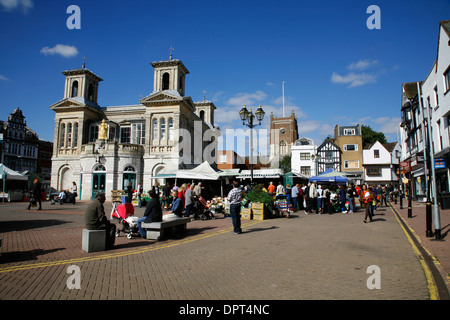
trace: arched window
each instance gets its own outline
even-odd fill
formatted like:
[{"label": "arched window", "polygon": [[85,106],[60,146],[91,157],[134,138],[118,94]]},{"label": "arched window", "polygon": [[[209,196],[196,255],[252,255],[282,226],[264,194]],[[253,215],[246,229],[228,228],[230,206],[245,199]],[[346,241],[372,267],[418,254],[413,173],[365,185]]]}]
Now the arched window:
[{"label": "arched window", "polygon": [[98,164],[94,167],[93,172],[106,172],[106,170],[105,166],[101,164]]},{"label": "arched window", "polygon": [[287,146],[286,141],[282,140],[280,143],[280,155],[286,155],[287,153]]},{"label": "arched window", "polygon": [[169,118],[168,121],[168,140],[173,140],[173,118]]},{"label": "arched window", "polygon": [[157,119],[153,119],[152,124],[152,140],[156,140],[158,136],[158,121]]},{"label": "arched window", "polygon": [[179,90],[183,95],[183,78],[180,74],[179,81]]},{"label": "arched window", "polygon": [[74,123],[73,136],[73,147],[76,148],[77,148],[78,138],[78,122],[76,122]]},{"label": "arched window", "polygon": [[65,144],[65,129],[66,127],[64,123],[61,124],[60,133],[60,148],[63,148]]},{"label": "arched window", "polygon": [[169,90],[170,78],[170,77],[169,73],[164,73],[162,79],[162,90]]},{"label": "arched window", "polygon": [[72,88],[71,97],[77,97],[78,95],[78,81],[74,81],[72,84]]},{"label": "arched window", "polygon": [[92,83],[89,84],[88,93],[88,98],[90,101],[94,101],[94,87]]},{"label": "arched window", "polygon": [[203,111],[202,109],[200,112],[200,117],[202,121],[204,121],[205,113],[204,109]]},{"label": "arched window", "polygon": [[67,147],[71,148],[69,147],[73,146],[71,145],[72,141],[72,123],[68,123],[67,128]]},{"label": "arched window", "polygon": [[166,123],[164,118],[163,117],[160,121],[160,139],[163,140],[166,138]]}]

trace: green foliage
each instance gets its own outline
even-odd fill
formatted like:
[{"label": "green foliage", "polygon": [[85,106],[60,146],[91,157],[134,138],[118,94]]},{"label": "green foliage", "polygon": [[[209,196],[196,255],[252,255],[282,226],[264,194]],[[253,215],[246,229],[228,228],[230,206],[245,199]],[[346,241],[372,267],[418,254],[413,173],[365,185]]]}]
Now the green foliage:
[{"label": "green foliage", "polygon": [[287,173],[291,171],[291,155],[285,155],[281,160],[279,164],[279,168],[280,168],[285,172],[283,173]]},{"label": "green foliage", "polygon": [[259,185],[255,185],[253,189],[246,196],[247,199],[253,203],[265,203],[270,211],[274,210],[273,209],[274,201],[274,197],[268,194],[267,192],[263,191],[261,186]]},{"label": "green foliage", "polygon": [[377,132],[371,129],[370,126],[362,125],[361,127],[362,133],[362,137],[363,147],[368,144],[370,144],[374,143],[378,141],[382,144],[386,144],[387,142],[385,135],[381,132]]}]

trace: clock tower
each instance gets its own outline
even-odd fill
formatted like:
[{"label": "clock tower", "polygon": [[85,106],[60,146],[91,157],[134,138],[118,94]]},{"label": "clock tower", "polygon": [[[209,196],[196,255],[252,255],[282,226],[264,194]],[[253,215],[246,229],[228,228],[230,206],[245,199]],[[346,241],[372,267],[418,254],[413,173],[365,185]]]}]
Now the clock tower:
[{"label": "clock tower", "polygon": [[278,162],[285,156],[291,154],[291,148],[294,144],[298,137],[298,129],[297,118],[293,110],[289,117],[283,117],[277,118],[271,112],[270,121],[270,154],[271,162],[273,166],[278,166]]}]

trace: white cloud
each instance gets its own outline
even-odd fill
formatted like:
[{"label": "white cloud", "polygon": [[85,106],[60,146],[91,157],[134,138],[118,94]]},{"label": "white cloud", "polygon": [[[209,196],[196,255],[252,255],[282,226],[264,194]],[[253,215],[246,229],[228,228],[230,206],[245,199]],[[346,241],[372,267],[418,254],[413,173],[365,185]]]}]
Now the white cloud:
[{"label": "white cloud", "polygon": [[53,55],[57,54],[62,56],[66,58],[75,57],[78,53],[77,47],[73,46],[65,45],[61,44],[57,44],[56,46],[52,48],[46,47],[42,48],[40,52],[45,55]]},{"label": "white cloud", "polygon": [[1,74],[0,75],[0,81],[9,81],[11,80]]},{"label": "white cloud", "polygon": [[349,84],[348,88],[352,88],[372,83],[376,83],[377,77],[383,72],[378,70],[370,72],[362,72],[362,71],[379,66],[378,60],[363,59],[356,62],[351,63],[345,68],[351,71],[345,75],[342,75],[336,72],[332,72],[331,81],[332,83],[343,84]]},{"label": "white cloud", "polygon": [[348,68],[347,69],[354,71],[361,71],[378,65],[378,60],[374,60],[365,59],[352,63],[346,67]]},{"label": "white cloud", "polygon": [[341,84],[350,84],[349,87],[350,88],[361,86],[370,83],[375,83],[376,81],[377,76],[375,74],[367,73],[354,73],[352,72],[346,75],[342,76],[335,72],[334,71],[331,77],[331,82]]},{"label": "white cloud", "polygon": [[399,123],[400,125],[401,121],[400,117],[388,118],[390,117],[383,117],[372,120],[375,123],[381,125],[381,126],[378,131],[382,131],[385,135],[389,135],[396,134],[399,128]]},{"label": "white cloud", "polygon": [[236,107],[221,107],[216,110],[215,111],[215,121],[219,123],[222,129],[224,123],[232,123],[241,122],[239,114],[240,108]]},{"label": "white cloud", "polygon": [[262,101],[267,98],[267,94],[260,90],[258,90],[254,93],[239,93],[234,96],[227,101],[227,104],[233,106],[238,106],[242,107],[244,105],[251,106],[258,102],[258,103]]},{"label": "white cloud", "polygon": [[22,8],[23,12],[28,12],[28,10],[34,7],[33,1],[31,0],[0,0],[0,5],[7,11],[12,11],[19,7]]}]

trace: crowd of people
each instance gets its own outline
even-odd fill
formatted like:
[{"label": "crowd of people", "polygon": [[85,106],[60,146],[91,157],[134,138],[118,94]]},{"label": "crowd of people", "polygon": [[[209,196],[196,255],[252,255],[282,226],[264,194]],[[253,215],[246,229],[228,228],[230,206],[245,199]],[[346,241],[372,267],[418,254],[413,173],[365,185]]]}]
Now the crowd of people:
[{"label": "crowd of people", "polygon": [[366,217],[363,222],[372,221],[372,217],[377,208],[383,205],[387,206],[387,202],[392,200],[398,196],[398,189],[390,185],[369,185],[365,184],[359,185],[355,185],[352,181],[348,185],[340,184],[327,184],[321,185],[315,181],[305,184],[298,183],[291,186],[288,183],[285,187],[280,181],[275,188],[274,182],[270,182],[266,189],[264,185],[262,190],[273,196],[275,200],[280,195],[289,195],[293,211],[303,210],[305,214],[309,214],[313,213],[317,214],[326,213],[330,214],[334,212],[351,213],[356,212],[358,207],[366,210]]},{"label": "crowd of people", "polygon": [[[351,182],[347,185],[318,185],[316,180],[307,184],[283,185],[280,181],[276,187],[273,182],[268,183],[267,189],[261,182],[262,191],[266,192],[276,200],[280,196],[287,196],[292,205],[293,211],[304,210],[304,214],[316,213],[316,214],[337,212],[348,213],[356,212],[358,206],[365,209],[364,223],[371,222],[375,211],[383,205],[387,206],[387,202],[398,196],[398,189],[389,185],[368,186],[367,184],[357,185]],[[170,214],[174,214],[180,217],[189,217],[191,213],[191,207],[198,198],[202,197],[205,189],[200,182],[196,184],[185,183],[180,186],[171,185],[168,181],[162,188],[157,181],[148,193],[151,199],[147,204],[143,217],[138,220],[138,226],[141,237],[145,237],[145,231],[141,226],[142,222],[148,223],[162,221],[163,211],[168,209]],[[105,217],[103,205],[106,195],[100,191],[88,207],[85,216],[87,228],[91,230],[107,229],[108,248],[111,248],[114,244],[115,225],[110,223]],[[237,181],[233,181],[232,189],[228,194],[227,198],[230,203],[230,213],[235,234],[241,234],[240,212],[243,196],[252,190],[251,186],[242,187]],[[138,198],[143,194],[139,184],[138,189]],[[130,190],[128,194],[131,201],[132,195]],[[142,204],[139,199],[139,206]]]},{"label": "crowd of people", "polygon": [[[154,195],[159,201],[162,210],[170,210],[170,212],[180,216],[190,217],[191,213],[191,209],[195,201],[201,197],[204,198],[206,193],[208,193],[208,189],[205,189],[201,181],[196,184],[184,183],[179,186],[174,185],[167,182],[162,188],[159,183],[156,181],[152,188],[148,193]],[[138,207],[141,207],[141,197],[143,193],[141,185],[139,184],[137,189]],[[128,191],[128,198],[132,199],[132,191]]]}]

